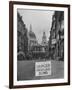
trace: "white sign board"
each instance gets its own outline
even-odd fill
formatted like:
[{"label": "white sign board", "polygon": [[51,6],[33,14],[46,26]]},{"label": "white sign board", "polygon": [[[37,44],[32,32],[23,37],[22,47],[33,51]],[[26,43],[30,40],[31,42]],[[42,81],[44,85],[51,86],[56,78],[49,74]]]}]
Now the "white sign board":
[{"label": "white sign board", "polygon": [[52,39],[52,44],[55,44],[56,43],[56,39]]},{"label": "white sign board", "polygon": [[44,61],[42,62],[36,62],[35,65],[35,76],[44,76],[51,75],[51,61]]}]

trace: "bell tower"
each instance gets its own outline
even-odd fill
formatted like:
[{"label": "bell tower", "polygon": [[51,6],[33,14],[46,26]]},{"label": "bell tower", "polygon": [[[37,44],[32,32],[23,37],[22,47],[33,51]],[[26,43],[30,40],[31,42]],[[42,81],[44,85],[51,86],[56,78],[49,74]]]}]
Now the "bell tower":
[{"label": "bell tower", "polygon": [[47,40],[45,32],[43,32],[42,41],[42,45],[46,45],[47,44]]}]

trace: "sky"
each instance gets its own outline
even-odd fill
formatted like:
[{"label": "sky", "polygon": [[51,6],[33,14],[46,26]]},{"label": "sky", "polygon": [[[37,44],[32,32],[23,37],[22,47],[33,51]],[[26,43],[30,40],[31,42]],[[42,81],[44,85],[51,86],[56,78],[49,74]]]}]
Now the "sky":
[{"label": "sky", "polygon": [[29,32],[30,28],[30,23],[32,26],[32,30],[35,34],[39,44],[40,42],[41,44],[43,33],[44,31],[46,34],[47,40],[49,40],[50,32],[52,21],[52,17],[54,13],[54,11],[44,10],[35,10],[29,9],[31,10],[27,9],[18,9],[18,11],[22,17],[23,22],[26,24],[26,28],[27,28]]}]

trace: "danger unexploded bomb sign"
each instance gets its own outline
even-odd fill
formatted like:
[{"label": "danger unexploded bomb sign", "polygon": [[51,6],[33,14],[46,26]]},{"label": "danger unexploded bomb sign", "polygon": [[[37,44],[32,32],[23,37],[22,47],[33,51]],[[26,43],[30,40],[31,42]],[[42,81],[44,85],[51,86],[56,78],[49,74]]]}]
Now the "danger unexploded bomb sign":
[{"label": "danger unexploded bomb sign", "polygon": [[36,62],[35,65],[35,76],[42,76],[51,75],[51,61],[45,61],[43,62]]}]

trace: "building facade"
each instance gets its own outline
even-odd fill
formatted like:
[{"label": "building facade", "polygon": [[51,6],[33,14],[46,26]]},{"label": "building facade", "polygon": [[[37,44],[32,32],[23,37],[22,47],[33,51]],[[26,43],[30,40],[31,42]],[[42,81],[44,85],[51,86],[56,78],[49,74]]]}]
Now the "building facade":
[{"label": "building facade", "polygon": [[45,32],[43,32],[42,41],[40,45],[39,43],[33,46],[31,50],[32,50],[32,57],[35,59],[45,59],[46,57],[47,52],[48,48],[47,38],[46,37]]},{"label": "building facade", "polygon": [[20,15],[17,11],[17,59],[20,60],[21,60],[25,59],[28,49],[28,43],[27,30],[26,26],[23,21],[22,19],[22,15],[21,17]]},{"label": "building facade", "polygon": [[52,18],[52,25],[50,33],[49,42],[49,56],[51,59],[60,60],[64,60],[64,12],[62,11],[55,11],[55,12]]}]

